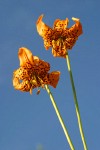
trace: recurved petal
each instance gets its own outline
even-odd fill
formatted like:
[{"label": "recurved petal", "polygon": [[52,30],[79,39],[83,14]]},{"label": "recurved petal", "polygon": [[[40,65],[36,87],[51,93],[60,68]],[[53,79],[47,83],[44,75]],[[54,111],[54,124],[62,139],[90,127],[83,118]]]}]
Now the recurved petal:
[{"label": "recurved petal", "polygon": [[41,17],[40,15],[36,23],[37,31],[41,37],[42,36],[44,38],[51,36],[53,31],[51,28],[42,21],[44,15],[42,13]]},{"label": "recurved petal", "polygon": [[13,72],[13,76],[15,79],[15,77],[19,79],[19,80],[28,79],[29,77],[29,72],[26,68],[22,67],[19,68]]},{"label": "recurved petal", "polygon": [[83,33],[82,26],[79,19],[77,18],[72,17],[72,19],[75,23],[73,26],[68,29],[68,30],[70,37],[77,37],[81,35]]},{"label": "recurved petal", "polygon": [[49,80],[49,84],[55,88],[56,88],[57,85],[60,77],[60,72],[58,71],[52,71],[54,72],[49,73],[48,80]]},{"label": "recurved petal", "polygon": [[26,63],[28,63],[32,65],[34,65],[33,56],[30,50],[24,47],[20,47],[22,48],[19,48],[18,57],[19,57],[20,65],[21,67],[26,65]]},{"label": "recurved petal", "polygon": [[56,19],[54,22],[53,27],[55,29],[66,29],[66,26],[67,28],[69,21],[67,17],[65,20]]},{"label": "recurved petal", "polygon": [[39,61],[40,61],[39,57],[35,56],[33,56],[33,64],[38,65]]},{"label": "recurved petal", "polygon": [[20,80],[18,78],[14,77],[13,80],[13,85],[16,90],[25,91],[26,92],[30,91],[31,87],[30,83],[27,79],[26,81],[25,79],[20,82]]}]

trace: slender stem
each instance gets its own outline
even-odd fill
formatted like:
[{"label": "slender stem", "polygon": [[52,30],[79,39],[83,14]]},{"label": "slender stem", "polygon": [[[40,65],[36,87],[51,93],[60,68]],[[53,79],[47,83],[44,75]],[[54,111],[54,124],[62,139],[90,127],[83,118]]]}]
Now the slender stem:
[{"label": "slender stem", "polygon": [[70,60],[68,55],[67,53],[66,58],[67,64],[69,73],[70,75],[70,79],[73,93],[74,97],[74,101],[75,105],[76,113],[77,116],[79,129],[80,133],[84,148],[84,150],[88,150],[86,142],[84,135],[84,132],[83,131],[81,118],[79,108],[77,98],[75,87],[73,77],[71,69]]},{"label": "slender stem", "polygon": [[75,150],[74,146],[73,145],[69,135],[67,129],[61,116],[58,108],[55,101],[53,96],[48,86],[49,85],[45,85],[45,88],[50,97],[50,99],[55,110],[58,118],[62,127],[68,142],[70,146],[70,148],[71,150]]}]

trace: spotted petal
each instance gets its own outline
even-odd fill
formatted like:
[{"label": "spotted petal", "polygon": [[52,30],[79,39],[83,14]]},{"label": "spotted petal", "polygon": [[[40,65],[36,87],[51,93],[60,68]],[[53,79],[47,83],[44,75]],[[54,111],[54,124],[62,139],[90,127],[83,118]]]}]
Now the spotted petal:
[{"label": "spotted petal", "polygon": [[25,66],[27,62],[28,63],[32,65],[33,65],[33,56],[30,50],[24,47],[21,47],[20,49],[19,47],[18,58],[19,56],[20,66]]},{"label": "spotted petal", "polygon": [[40,15],[36,23],[37,30],[40,36],[44,37],[47,36],[51,36],[53,30],[47,25],[42,21],[44,15],[42,13],[41,17]]},{"label": "spotted petal", "polygon": [[30,91],[31,87],[31,85],[29,81],[25,79],[21,81],[21,80],[18,79],[20,78],[13,77],[13,85],[16,90],[25,91],[27,92]]},{"label": "spotted petal", "polygon": [[55,88],[56,88],[57,85],[59,80],[60,74],[60,72],[58,71],[54,71],[50,73],[49,76],[49,84]]},{"label": "spotted petal", "polygon": [[54,21],[53,28],[58,30],[65,29],[66,29],[66,26],[67,28],[69,21],[67,17],[65,20],[56,19],[56,20]]},{"label": "spotted petal", "polygon": [[79,19],[77,18],[72,17],[72,19],[75,23],[73,26],[68,29],[65,30],[65,33],[67,31],[68,32],[67,37],[73,38],[77,38],[79,36],[83,33],[82,28],[82,26]]},{"label": "spotted petal", "polygon": [[49,72],[47,76],[45,76],[45,78],[43,80],[44,84],[48,84],[54,87],[55,89],[57,85],[59,80],[60,74],[60,72],[58,71],[54,71],[50,73]]}]

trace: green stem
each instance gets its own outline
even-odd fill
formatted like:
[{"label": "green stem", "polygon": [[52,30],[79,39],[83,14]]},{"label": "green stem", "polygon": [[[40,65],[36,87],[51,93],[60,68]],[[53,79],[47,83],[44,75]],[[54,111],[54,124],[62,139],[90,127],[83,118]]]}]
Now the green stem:
[{"label": "green stem", "polygon": [[58,118],[62,127],[68,142],[70,146],[71,150],[75,150],[74,146],[73,145],[69,135],[67,129],[61,116],[58,108],[52,94],[48,86],[49,85],[45,85],[45,88],[50,97],[50,99],[55,110]]},{"label": "green stem", "polygon": [[83,131],[81,118],[79,108],[77,98],[75,87],[73,77],[71,69],[70,60],[68,55],[67,53],[66,58],[67,64],[69,73],[70,75],[70,79],[72,87],[72,89],[74,97],[74,101],[75,105],[76,113],[77,116],[79,129],[80,133],[84,148],[84,150],[88,150],[86,142],[84,135],[84,132]]}]

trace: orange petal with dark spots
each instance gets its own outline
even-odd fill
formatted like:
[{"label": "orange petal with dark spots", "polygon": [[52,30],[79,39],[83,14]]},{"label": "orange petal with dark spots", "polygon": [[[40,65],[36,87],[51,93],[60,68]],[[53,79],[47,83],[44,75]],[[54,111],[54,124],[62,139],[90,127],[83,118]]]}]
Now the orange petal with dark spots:
[{"label": "orange petal with dark spots", "polygon": [[72,17],[72,20],[76,23],[70,28],[69,28],[72,33],[74,34],[75,32],[76,36],[80,36],[83,32],[81,22],[80,24],[80,19]]},{"label": "orange petal with dark spots", "polygon": [[33,64],[33,56],[30,50],[24,47],[21,47],[20,49],[19,47],[18,58],[19,56],[20,66],[25,66],[27,62],[28,64],[29,62],[32,66]]},{"label": "orange petal with dark spots", "polygon": [[54,71],[50,73],[48,78],[49,82],[49,84],[55,88],[56,88],[57,85],[59,80],[60,74],[60,72],[58,71]]},{"label": "orange petal with dark spots", "polygon": [[56,19],[54,22],[53,27],[55,29],[66,29],[66,26],[67,28],[69,21],[67,17],[65,20]]},{"label": "orange petal with dark spots", "polygon": [[52,33],[52,29],[42,21],[44,15],[42,13],[41,17],[40,15],[36,23],[37,30],[40,36],[43,36],[41,37],[45,38],[45,36],[51,36]]},{"label": "orange petal with dark spots", "polygon": [[30,83],[27,79],[26,81],[25,79],[20,82],[21,81],[17,78],[13,77],[13,85],[16,90],[25,91],[27,92],[30,91],[31,86],[30,88]]}]

